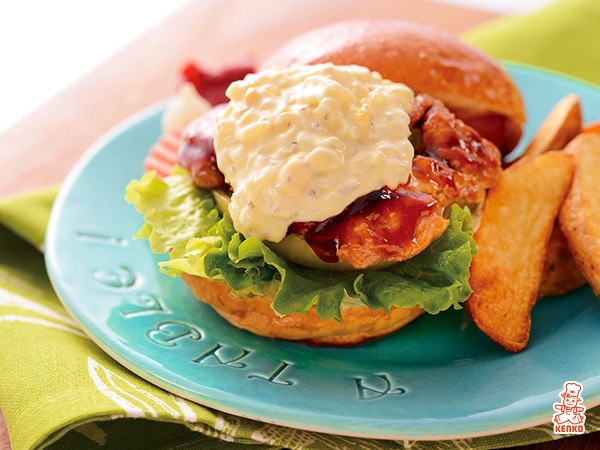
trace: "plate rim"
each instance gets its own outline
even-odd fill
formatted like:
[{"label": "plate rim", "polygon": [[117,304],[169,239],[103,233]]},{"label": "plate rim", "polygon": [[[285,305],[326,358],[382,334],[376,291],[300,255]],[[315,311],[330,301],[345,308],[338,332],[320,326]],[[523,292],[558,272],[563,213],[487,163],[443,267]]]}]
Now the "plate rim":
[{"label": "plate rim", "polygon": [[[329,427],[307,426],[301,424],[284,421],[280,422],[252,414],[248,415],[238,410],[231,410],[221,404],[205,399],[200,400],[186,391],[179,391],[156,375],[152,374],[130,362],[88,328],[73,311],[58,285],[57,274],[55,270],[57,253],[53,251],[53,245],[58,229],[60,212],[68,198],[71,189],[78,179],[82,169],[116,137],[141,121],[160,112],[168,100],[163,100],[147,107],[130,116],[103,134],[82,156],[75,164],[62,185],[56,198],[51,214],[46,235],[47,251],[45,252],[46,266],[54,289],[65,308],[82,327],[86,333],[99,347],[120,364],[151,383],[196,403],[216,410],[262,422],[308,431],[372,439],[413,439],[426,441],[482,437],[522,430],[530,427],[549,423],[550,418],[547,413],[541,413],[530,421],[472,433],[442,434],[423,435],[391,434],[383,437],[379,430],[376,435],[366,434],[362,432],[353,433],[346,430],[333,430]],[[598,86],[558,72],[526,64],[505,61],[503,64],[509,69],[532,71],[560,78],[598,90]],[[600,404],[600,391],[592,402],[586,397],[585,405],[591,405],[588,410]],[[549,396],[550,392],[543,395]]]}]

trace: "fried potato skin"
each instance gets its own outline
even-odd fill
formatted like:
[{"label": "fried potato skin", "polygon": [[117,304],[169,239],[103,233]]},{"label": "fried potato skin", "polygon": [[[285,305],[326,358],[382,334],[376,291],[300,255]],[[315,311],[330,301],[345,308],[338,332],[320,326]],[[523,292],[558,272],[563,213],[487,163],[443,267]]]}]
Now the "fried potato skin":
[{"label": "fried potato skin", "polygon": [[598,180],[600,172],[600,133],[583,133],[576,138],[565,148],[565,152],[573,155],[576,163],[573,182],[560,211],[558,218],[560,228],[564,234],[573,258],[579,269],[590,285],[595,295],[600,298],[600,189],[598,185]]},{"label": "fried potato skin", "polygon": [[574,167],[573,156],[563,152],[547,152],[540,155],[524,157],[504,171],[500,183],[490,190],[483,211],[481,224],[474,237],[479,247],[479,254],[474,257],[471,268],[471,283],[473,293],[465,305],[479,329],[505,349],[512,352],[521,352],[529,341],[531,325],[531,310],[536,302],[548,243],[558,212],[571,183]]},{"label": "fried potato skin", "polygon": [[555,223],[548,243],[545,262],[538,294],[538,299],[549,296],[553,296],[565,294],[586,284],[586,279],[582,274],[574,260],[563,232],[557,223]]},{"label": "fried potato skin", "polygon": [[580,101],[578,96],[574,94],[569,94],[560,100],[553,108],[537,130],[534,136],[525,150],[523,156],[529,156],[541,154],[550,151],[563,149],[567,144],[571,140],[581,132],[583,120]]},{"label": "fried potato skin", "polygon": [[[561,150],[584,129],[581,104],[578,96],[574,94],[569,94],[556,103],[537,130],[524,152],[524,156],[538,155],[553,150]],[[541,283],[538,294],[538,298],[564,294],[587,283],[574,261],[563,234],[556,222],[548,246]]]},{"label": "fried potato skin", "polygon": [[583,125],[582,128],[581,133],[599,133],[600,135],[600,120],[597,120],[590,122]]}]

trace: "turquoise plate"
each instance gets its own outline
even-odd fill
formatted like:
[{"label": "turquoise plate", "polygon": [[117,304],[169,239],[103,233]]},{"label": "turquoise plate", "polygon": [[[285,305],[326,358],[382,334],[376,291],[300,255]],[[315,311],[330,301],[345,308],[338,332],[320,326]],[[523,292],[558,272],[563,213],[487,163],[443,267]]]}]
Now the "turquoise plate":
[{"label": "turquoise plate", "polygon": [[[531,339],[525,352],[511,355],[496,346],[457,310],[424,317],[386,338],[353,348],[310,348],[304,345],[265,339],[232,327],[208,307],[194,299],[179,279],[172,279],[157,270],[158,257],[151,254],[146,241],[130,238],[141,227],[142,219],[123,198],[127,182],[142,175],[142,159],[160,134],[160,105],[134,117],[109,133],[83,157],[68,177],[56,201],[48,228],[46,258],[49,275],[61,300],[91,338],[112,357],[143,378],[171,392],[217,410],[300,429],[373,438],[408,439],[444,439],[490,435],[550,422],[565,381],[577,381],[583,385],[583,403],[588,409],[600,403],[600,304],[587,286],[564,296],[544,299],[534,307]],[[526,141],[555,103],[569,92],[580,95],[587,121],[600,118],[600,90],[560,75],[512,64],[506,66],[522,90],[529,111]]]}]

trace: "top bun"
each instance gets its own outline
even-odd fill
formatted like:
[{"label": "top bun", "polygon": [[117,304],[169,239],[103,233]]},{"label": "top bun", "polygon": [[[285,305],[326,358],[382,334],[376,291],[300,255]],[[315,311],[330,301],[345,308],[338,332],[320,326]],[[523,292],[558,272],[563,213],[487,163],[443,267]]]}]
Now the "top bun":
[{"label": "top bun", "polygon": [[452,35],[417,24],[394,20],[380,20],[368,21],[358,20],[332,24],[306,32],[283,45],[264,62],[263,68],[296,64],[314,64],[326,62],[342,65],[357,64],[378,72],[385,78],[408,85],[417,93],[426,93],[439,99],[462,120],[477,130],[481,135],[495,144],[505,156],[518,144],[526,117],[524,105],[519,91],[511,78],[498,62],[487,54]]}]

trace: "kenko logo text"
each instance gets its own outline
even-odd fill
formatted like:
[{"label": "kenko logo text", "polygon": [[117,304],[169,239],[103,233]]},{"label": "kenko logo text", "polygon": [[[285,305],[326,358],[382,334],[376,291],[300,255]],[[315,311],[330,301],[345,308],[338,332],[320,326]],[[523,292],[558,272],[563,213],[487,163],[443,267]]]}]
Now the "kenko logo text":
[{"label": "kenko logo text", "polygon": [[553,407],[556,412],[553,416],[554,434],[583,434],[585,431],[585,406],[579,404],[584,400],[581,396],[583,388],[579,382],[569,381],[564,384],[564,390],[560,394],[562,401],[553,405]]}]

